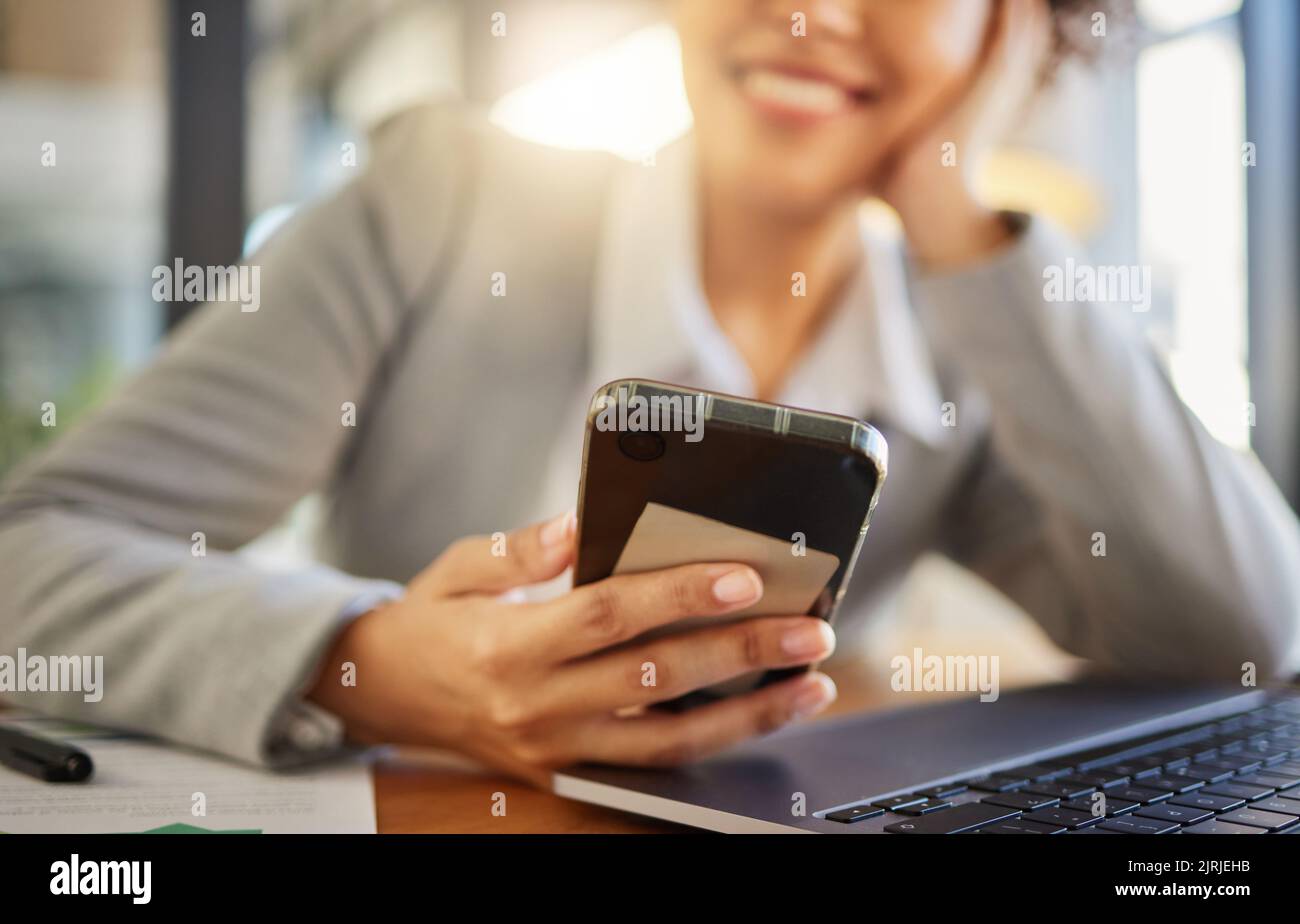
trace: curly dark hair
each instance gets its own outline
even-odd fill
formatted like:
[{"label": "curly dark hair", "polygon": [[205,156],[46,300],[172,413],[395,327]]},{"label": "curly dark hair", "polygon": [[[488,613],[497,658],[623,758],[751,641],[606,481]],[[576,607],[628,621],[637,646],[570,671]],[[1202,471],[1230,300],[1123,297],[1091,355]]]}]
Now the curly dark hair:
[{"label": "curly dark hair", "polygon": [[1053,70],[1066,59],[1073,58],[1092,60],[1099,56],[1102,45],[1092,31],[1094,14],[1100,13],[1106,15],[1108,34],[1113,25],[1123,25],[1132,15],[1132,0],[1047,0],[1053,23],[1053,47],[1048,70]]}]

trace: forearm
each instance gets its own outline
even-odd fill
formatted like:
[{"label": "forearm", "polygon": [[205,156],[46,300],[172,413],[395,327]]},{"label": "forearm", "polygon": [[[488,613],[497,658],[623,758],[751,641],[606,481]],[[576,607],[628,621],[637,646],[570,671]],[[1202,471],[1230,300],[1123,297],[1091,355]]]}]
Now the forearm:
[{"label": "forearm", "polygon": [[0,576],[7,589],[0,601],[0,649],[12,654],[19,646],[42,656],[103,656],[102,698],[94,702],[69,692],[25,693],[10,700],[55,715],[152,734],[255,763],[288,763],[329,742],[292,741],[288,717],[355,600],[397,595],[399,586],[361,580],[321,566],[293,572],[262,572],[239,555],[210,551],[203,558],[192,556],[190,544],[126,524],[53,507],[6,517],[0,530]]}]

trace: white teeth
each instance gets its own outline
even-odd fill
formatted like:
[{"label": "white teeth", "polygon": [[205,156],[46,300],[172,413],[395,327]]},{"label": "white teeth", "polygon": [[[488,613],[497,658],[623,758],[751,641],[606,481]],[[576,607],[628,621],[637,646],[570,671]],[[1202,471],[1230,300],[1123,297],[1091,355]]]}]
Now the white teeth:
[{"label": "white teeth", "polygon": [[774,103],[789,108],[802,110],[812,115],[831,115],[847,109],[852,102],[850,96],[840,87],[828,82],[812,78],[798,77],[776,71],[758,68],[745,72],[742,85],[745,92],[753,98]]}]

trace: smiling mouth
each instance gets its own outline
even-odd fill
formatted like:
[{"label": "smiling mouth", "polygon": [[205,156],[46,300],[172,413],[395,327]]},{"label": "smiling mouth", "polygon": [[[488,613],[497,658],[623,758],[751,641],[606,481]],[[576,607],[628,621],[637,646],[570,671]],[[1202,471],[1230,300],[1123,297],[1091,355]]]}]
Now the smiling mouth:
[{"label": "smiling mouth", "polygon": [[847,114],[870,102],[872,95],[869,91],[854,89],[832,80],[810,73],[796,73],[783,69],[761,66],[739,68],[736,77],[741,92],[751,101],[770,114],[798,120],[818,120]]}]

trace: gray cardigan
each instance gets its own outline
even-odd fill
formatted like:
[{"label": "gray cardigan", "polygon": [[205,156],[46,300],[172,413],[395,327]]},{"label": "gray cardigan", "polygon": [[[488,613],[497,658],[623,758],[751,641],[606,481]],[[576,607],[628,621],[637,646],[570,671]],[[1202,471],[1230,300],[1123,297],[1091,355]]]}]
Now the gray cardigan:
[{"label": "gray cardigan", "polygon": [[[511,528],[540,487],[535,455],[518,447],[548,445],[554,421],[531,408],[564,405],[588,372],[592,270],[613,161],[603,155],[548,150],[508,137],[460,107],[432,106],[409,111],[381,129],[367,171],[337,195],[298,218],[250,262],[261,265],[261,310],[247,314],[229,302],[206,305],[170,339],[158,358],[101,409],[8,479],[0,498],[0,651],[105,656],[105,696],[98,704],[65,693],[27,694],[14,700],[48,712],[148,732],[257,763],[292,757],[281,726],[343,618],[392,593],[456,537]],[[1079,655],[1147,674],[1189,674],[1235,680],[1248,660],[1265,676],[1288,663],[1300,608],[1300,536],[1294,516],[1255,462],[1216,443],[1178,399],[1145,345],[1111,307],[1043,302],[1043,269],[1071,255],[1036,222],[1016,244],[984,266],[938,277],[913,272],[909,293],[928,340],[942,394],[963,409],[961,423],[941,447],[922,444],[880,422],[891,442],[890,477],[850,593],[858,598],[892,585],[921,552],[936,548],[986,578],[1029,612],[1058,644]],[[292,572],[265,570],[234,551],[272,526],[298,499],[313,491],[328,500],[318,566]],[[491,298],[488,280],[508,268],[511,297]],[[345,401],[357,406],[357,427],[340,425]],[[207,555],[192,555],[193,533],[205,533]],[[1094,555],[1097,532],[1106,534],[1106,556]]]}]

